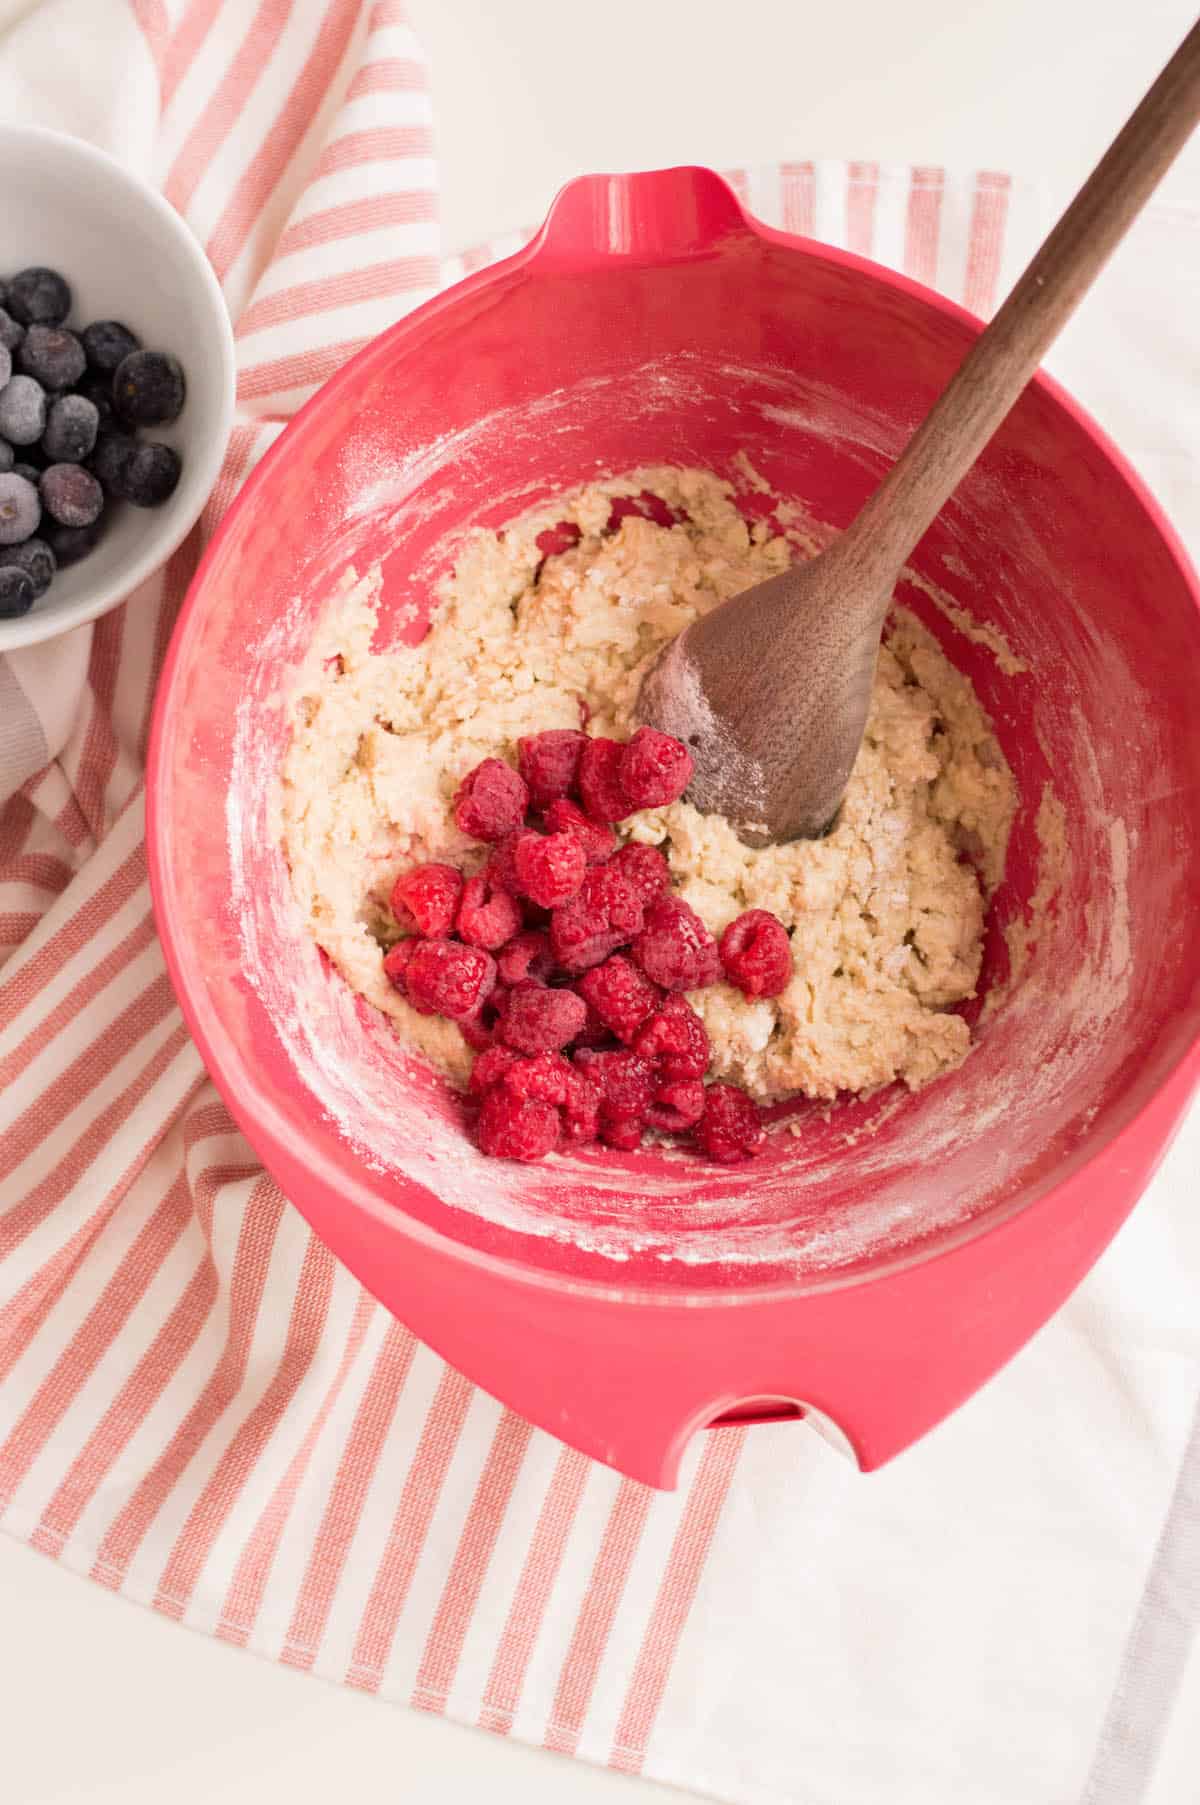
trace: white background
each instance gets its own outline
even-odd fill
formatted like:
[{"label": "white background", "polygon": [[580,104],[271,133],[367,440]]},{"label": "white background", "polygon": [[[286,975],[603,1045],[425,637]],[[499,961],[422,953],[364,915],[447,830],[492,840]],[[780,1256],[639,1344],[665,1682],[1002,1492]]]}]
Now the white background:
[{"label": "white background", "polygon": [[[992,167],[1044,178],[1063,202],[1192,20],[1193,0],[864,0],[816,5],[807,0],[502,0],[410,0],[410,12],[434,60],[448,249],[539,218],[557,186],[577,172],[693,161],[744,165],[790,157],[837,156]],[[331,1798],[467,1803],[481,1794],[500,1805],[664,1799],[680,1795],[566,1762],[317,1682],[191,1635],[66,1574],[16,1544],[0,1538],[0,1683],[4,1805],[327,1805]],[[1193,1805],[1196,1783],[1182,1750],[1166,1749],[1148,1805]],[[1175,197],[1200,201],[1200,142],[1167,179]],[[1200,1654],[1191,1670],[1176,1721],[1200,1717]],[[20,0],[0,0],[0,25],[22,8]]]}]

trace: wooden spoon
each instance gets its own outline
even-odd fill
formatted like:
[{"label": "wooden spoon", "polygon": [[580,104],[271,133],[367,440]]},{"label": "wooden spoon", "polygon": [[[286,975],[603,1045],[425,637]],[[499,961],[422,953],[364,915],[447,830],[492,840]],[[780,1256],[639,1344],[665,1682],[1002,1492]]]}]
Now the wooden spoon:
[{"label": "wooden spoon", "polygon": [[750,846],[820,835],[832,826],[863,737],[883,624],[902,565],[1020,395],[1041,359],[1200,119],[1200,30],[1197,23],[1065,212],[885,479],[850,526],[822,554],[732,598],[688,627],[665,651],[642,683],[639,718],[689,744],[696,762],[688,797],[702,812],[727,816]]}]

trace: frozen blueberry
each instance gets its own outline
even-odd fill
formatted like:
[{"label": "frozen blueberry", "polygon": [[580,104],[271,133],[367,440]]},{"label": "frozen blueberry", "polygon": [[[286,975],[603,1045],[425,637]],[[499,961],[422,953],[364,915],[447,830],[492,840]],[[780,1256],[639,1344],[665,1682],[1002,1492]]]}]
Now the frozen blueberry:
[{"label": "frozen blueberry", "polygon": [[2,307],[7,303],[8,295],[8,282],[4,279],[0,277],[0,307]]},{"label": "frozen blueberry", "polygon": [[137,439],[118,431],[101,431],[90,459],[90,467],[107,494],[124,495],[122,484],[125,471],[138,448]]},{"label": "frozen blueberry", "polygon": [[40,487],[41,502],[47,513],[59,524],[71,527],[87,527],[100,515],[104,501],[103,492],[95,477],[80,465],[66,462],[51,465],[43,472]]},{"label": "frozen blueberry", "polygon": [[20,374],[13,377],[0,392],[0,435],[16,446],[34,445],[44,432],[46,413],[46,398],[42,385],[28,374]]},{"label": "frozen blueberry", "polygon": [[125,465],[120,475],[118,493],[125,499],[140,507],[155,507],[165,502],[175,490],[181,473],[181,459],[172,448],[162,443],[149,442],[136,444],[132,456]]},{"label": "frozen blueberry", "polygon": [[183,408],[186,389],[184,373],[179,361],[172,354],[138,350],[123,359],[113,377],[113,400],[118,413],[128,422],[138,425],[156,425],[174,420]]},{"label": "frozen blueberry", "polygon": [[49,545],[41,537],[32,537],[20,544],[0,550],[0,568],[15,567],[24,571],[30,578],[34,586],[35,597],[40,597],[49,587],[56,570],[56,559]]},{"label": "frozen blueberry", "polygon": [[73,394],[57,397],[50,405],[41,449],[52,462],[80,463],[90,455],[96,442],[99,425],[99,412],[92,402],[80,395]]},{"label": "frozen blueberry", "polygon": [[6,473],[14,469],[15,455],[12,447],[6,440],[0,439],[0,474]]},{"label": "frozen blueberry", "polygon": [[90,400],[96,408],[99,416],[99,430],[103,431],[114,425],[116,417],[112,401],[111,377],[89,371],[75,386],[75,392]]},{"label": "frozen blueberry", "polygon": [[6,346],[0,344],[0,388],[4,387],[10,379],[12,372],[12,358],[11,353]]},{"label": "frozen blueberry", "polygon": [[101,320],[90,325],[82,332],[82,341],[89,367],[111,376],[123,359],[141,348],[140,341],[123,323],[111,320]]},{"label": "frozen blueberry", "polygon": [[34,377],[48,390],[60,391],[72,388],[83,375],[86,365],[83,347],[75,334],[61,328],[35,324],[29,327],[16,356],[17,365],[24,373]]},{"label": "frozen blueberry", "polygon": [[101,537],[106,525],[105,517],[101,514],[89,526],[73,527],[52,524],[47,530],[45,535],[60,570],[77,562],[91,552]]},{"label": "frozen blueberry", "polygon": [[35,488],[39,486],[41,475],[41,468],[31,463],[19,461],[13,464],[13,472],[31,483]]},{"label": "frozen blueberry", "polygon": [[24,336],[25,328],[12,318],[4,306],[0,304],[0,343],[11,352],[19,346]]},{"label": "frozen blueberry", "polygon": [[29,575],[17,566],[0,564],[0,619],[18,618],[28,612],[36,598],[35,586]]},{"label": "frozen blueberry", "polygon": [[38,527],[42,511],[37,488],[13,471],[0,476],[0,546],[16,545],[31,537]]},{"label": "frozen blueberry", "polygon": [[32,267],[22,271],[10,280],[7,309],[17,321],[26,326],[35,323],[58,326],[68,317],[71,305],[71,292],[67,284],[57,272],[44,267]]}]

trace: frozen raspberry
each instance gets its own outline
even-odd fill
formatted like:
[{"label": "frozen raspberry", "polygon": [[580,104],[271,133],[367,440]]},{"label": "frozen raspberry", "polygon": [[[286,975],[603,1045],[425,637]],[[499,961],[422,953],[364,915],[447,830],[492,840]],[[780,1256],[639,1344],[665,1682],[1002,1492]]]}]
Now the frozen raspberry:
[{"label": "frozen raspberry", "polygon": [[661,993],[630,960],[620,955],[616,955],[583,974],[578,983],[578,990],[602,1022],[624,1043],[632,1042],[638,1030],[659,1003]]},{"label": "frozen raspberry", "polygon": [[511,893],[497,885],[486,872],[468,880],[463,887],[457,914],[457,930],[462,940],[471,945],[493,951],[505,945],[522,929],[522,918],[519,903]]},{"label": "frozen raspberry", "polygon": [[624,747],[617,741],[605,738],[589,738],[583,749],[579,765],[578,784],[584,810],[593,820],[606,823],[618,822],[631,812],[619,776]]},{"label": "frozen raspberry", "polygon": [[534,1098],[560,1107],[564,1105],[571,1080],[575,1076],[574,1069],[559,1051],[545,1050],[534,1055],[525,1057],[518,1056],[502,1076],[506,1086],[517,1096]]},{"label": "frozen raspberry", "polygon": [[645,1122],[643,1118],[631,1118],[616,1117],[602,1109],[599,1120],[599,1136],[605,1144],[616,1150],[627,1151],[637,1150],[642,1144]]},{"label": "frozen raspberry", "polygon": [[536,1099],[516,1097],[505,1085],[497,1085],[484,1096],[475,1133],[480,1150],[492,1157],[531,1162],[541,1159],[557,1145],[560,1135],[560,1115],[554,1105]]},{"label": "frozen raspberry", "polygon": [[620,848],[611,861],[611,868],[616,871],[632,885],[647,906],[657,897],[668,892],[670,888],[670,871],[665,857],[658,848],[635,842],[630,842]]},{"label": "frozen raspberry", "polygon": [[746,1092],[733,1085],[718,1083],[708,1087],[703,1115],[694,1131],[697,1145],[708,1157],[721,1164],[735,1164],[751,1158],[760,1151],[765,1139],[765,1133],[758,1108]]},{"label": "frozen raspberry", "polygon": [[551,946],[557,963],[568,973],[576,974],[596,965],[630,940],[643,924],[644,910],[641,899],[626,877],[606,866],[593,868],[587,872],[578,896],[554,911],[550,926]]},{"label": "frozen raspberry", "polygon": [[526,929],[515,936],[496,954],[500,983],[513,987],[527,977],[543,982],[549,977],[552,966],[551,948],[548,934],[542,930]]},{"label": "frozen raspberry", "polygon": [[414,938],[407,938],[399,941],[390,949],[383,961],[383,969],[386,977],[401,995],[407,995],[406,973],[408,965],[419,942]]},{"label": "frozen raspberry", "polygon": [[458,1019],[456,1024],[468,1046],[481,1055],[494,1046],[494,1024],[496,1013],[492,999],[489,1000],[475,1009],[470,1015]]},{"label": "frozen raspberry", "polygon": [[415,1007],[429,1013],[437,1013],[455,1021],[472,1016],[489,997],[496,981],[496,963],[487,951],[443,939],[427,939],[418,943],[408,962],[404,975],[407,995]]},{"label": "frozen raspberry", "polygon": [[518,835],[514,849],[514,867],[521,892],[540,907],[551,908],[563,904],[579,891],[587,869],[586,855],[580,840],[568,831],[541,836],[531,832]]},{"label": "frozen raspberry", "polygon": [[468,1083],[468,1090],[471,1095],[480,1096],[504,1079],[509,1070],[520,1061],[520,1056],[508,1048],[493,1045],[479,1055],[473,1066]]},{"label": "frozen raspberry", "polygon": [[575,1066],[599,1088],[602,1118],[643,1120],[653,1098],[654,1075],[650,1066],[634,1052],[623,1049],[591,1051],[583,1048],[575,1054]]},{"label": "frozen raspberry", "polygon": [[445,863],[428,862],[399,875],[393,887],[390,898],[390,908],[399,925],[424,937],[446,938],[452,933],[463,888],[463,876],[457,869]]},{"label": "frozen raspberry", "polygon": [[665,1000],[656,1013],[639,1028],[633,1042],[636,1052],[652,1064],[662,1079],[670,1081],[702,1078],[707,1069],[711,1055],[709,1039],[702,1020],[682,995],[673,992]]},{"label": "frozen raspberry", "polygon": [[522,778],[499,758],[487,758],[466,775],[455,799],[454,811],[457,824],[465,834],[483,841],[498,841],[522,825],[528,804],[528,794]]},{"label": "frozen raspberry", "polygon": [[520,738],[517,746],[519,771],[528,788],[531,808],[542,809],[554,801],[567,797],[575,786],[581,754],[588,740],[582,732],[569,729],[555,729]]},{"label": "frozen raspberry", "polygon": [[704,987],[716,981],[719,969],[718,949],[712,936],[691,907],[679,897],[664,896],[652,903],[646,914],[646,926],[633,942],[632,952],[635,960],[652,980],[666,989],[679,991]]},{"label": "frozen raspberry", "polygon": [[597,1138],[601,1100],[599,1088],[587,1075],[572,1067],[562,1111],[563,1139],[576,1144],[590,1143]]},{"label": "frozen raspberry", "polygon": [[648,727],[640,727],[623,749],[619,765],[619,783],[625,797],[628,812],[667,805],[678,799],[685,791],[693,773],[694,762],[690,753],[679,740]]},{"label": "frozen raspberry", "polygon": [[779,995],[786,987],[792,975],[791,947],[787,932],[777,918],[767,910],[753,909],[743,913],[727,926],[720,940],[720,958],[727,979],[746,995],[752,997],[771,997]]},{"label": "frozen raspberry", "polygon": [[645,904],[636,883],[623,871],[611,864],[589,870],[581,887],[580,895],[586,906],[602,917],[612,931],[628,939],[641,930],[645,917]]},{"label": "frozen raspberry", "polygon": [[592,821],[574,801],[563,799],[551,804],[545,811],[544,822],[547,833],[570,832],[581,841],[589,865],[602,863],[612,855],[616,844],[615,836],[610,826]]},{"label": "frozen raspberry", "polygon": [[131,424],[145,426],[167,423],[175,419],[182,410],[186,394],[186,383],[182,367],[174,355],[138,349],[131,352],[121,360],[113,375],[113,400],[119,414]]},{"label": "frozen raspberry", "polygon": [[651,1126],[669,1132],[682,1132],[694,1126],[704,1114],[706,1103],[706,1089],[700,1078],[667,1080],[657,1086],[646,1119]]},{"label": "frozen raspberry", "polygon": [[495,887],[506,890],[515,895],[520,894],[515,865],[515,851],[517,842],[528,830],[522,829],[506,835],[495,844],[485,867],[485,873]]},{"label": "frozen raspberry", "polygon": [[567,1045],[584,1026],[587,1016],[587,1009],[583,999],[570,990],[547,988],[530,979],[526,979],[503,994],[502,1009],[495,1031],[497,1042],[521,1052],[530,1054],[546,1050],[558,1050]]}]

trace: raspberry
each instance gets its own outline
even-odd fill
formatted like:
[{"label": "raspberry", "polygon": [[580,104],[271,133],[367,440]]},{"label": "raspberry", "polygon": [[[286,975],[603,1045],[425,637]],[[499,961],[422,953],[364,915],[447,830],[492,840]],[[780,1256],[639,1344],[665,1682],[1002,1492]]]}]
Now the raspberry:
[{"label": "raspberry", "polygon": [[647,906],[658,896],[667,893],[670,888],[670,872],[666,859],[658,848],[635,842],[630,842],[620,848],[611,861],[611,867],[630,883]]},{"label": "raspberry", "polygon": [[404,973],[407,995],[416,1008],[426,1013],[437,1013],[453,1020],[461,1020],[475,1014],[493,991],[496,979],[496,963],[488,952],[444,939],[427,939],[418,943],[409,959]]},{"label": "raspberry", "polygon": [[531,807],[540,809],[559,799],[567,797],[575,786],[581,754],[587,742],[586,735],[577,730],[559,729],[522,737],[517,744],[519,772],[528,789]]},{"label": "raspberry", "polygon": [[454,810],[456,822],[465,834],[482,841],[497,841],[522,825],[528,803],[526,786],[518,774],[499,758],[486,758],[466,775],[455,799]]},{"label": "raspberry", "polygon": [[476,1096],[481,1096],[503,1080],[510,1068],[519,1062],[519,1055],[509,1049],[492,1045],[477,1058],[472,1068],[468,1084],[469,1094]]},{"label": "raspberry", "polygon": [[644,1124],[643,1119],[616,1117],[601,1111],[599,1137],[608,1145],[616,1150],[629,1151],[636,1150],[642,1143]]},{"label": "raspberry", "polygon": [[519,1097],[529,1097],[561,1107],[565,1104],[571,1080],[575,1076],[573,1068],[559,1051],[546,1050],[529,1057],[517,1057],[502,1076],[507,1088]]},{"label": "raspberry", "polygon": [[634,516],[646,519],[663,528],[668,528],[676,523],[676,516],[664,500],[650,491],[643,489],[637,497],[614,497],[605,531],[614,532],[625,517]]},{"label": "raspberry", "polygon": [[545,530],[537,536],[535,543],[543,559],[563,553],[578,544],[582,536],[581,528],[575,522],[561,521],[554,526]]},{"label": "raspberry", "polygon": [[643,926],[644,910],[641,899],[631,883],[620,873],[606,866],[587,871],[578,896],[553,912],[550,928],[551,944],[556,961],[568,973],[576,974],[598,964],[631,938]]},{"label": "raspberry", "polygon": [[633,1042],[636,1052],[652,1064],[662,1079],[670,1081],[702,1078],[707,1069],[711,1053],[709,1039],[702,1020],[682,995],[673,992],[665,1000],[657,1012],[639,1028]]},{"label": "raspberry", "polygon": [[552,964],[549,935],[541,930],[524,930],[508,942],[497,955],[499,979],[505,985],[514,986],[527,977],[542,981],[549,977]]},{"label": "raspberry", "polygon": [[527,830],[522,829],[505,836],[494,845],[485,868],[485,873],[494,887],[505,890],[515,895],[520,893],[515,867],[515,851],[517,842]]},{"label": "raspberry", "polygon": [[601,1100],[599,1088],[588,1076],[572,1067],[567,1085],[562,1114],[563,1135],[566,1140],[578,1144],[594,1141],[597,1137]]},{"label": "raspberry", "polygon": [[544,824],[548,834],[566,831],[575,835],[582,843],[589,866],[602,863],[612,855],[616,842],[612,829],[606,825],[592,821],[574,801],[563,799],[552,803],[545,811]]},{"label": "raspberry", "polygon": [[719,969],[718,947],[704,924],[688,904],[678,897],[665,896],[652,903],[646,915],[646,926],[634,941],[632,949],[634,959],[652,980],[666,989],[678,991],[704,987],[716,981]]},{"label": "raspberry", "polygon": [[530,1162],[541,1159],[557,1145],[560,1133],[559,1112],[553,1105],[536,1099],[516,1097],[505,1085],[498,1085],[485,1095],[479,1116],[476,1133],[479,1148],[488,1156]]},{"label": "raspberry", "polygon": [[631,811],[618,776],[624,748],[618,741],[605,738],[589,738],[584,746],[579,764],[578,783],[584,810],[595,821],[612,823],[622,819]]},{"label": "raspberry", "polygon": [[720,957],[726,977],[748,997],[771,997],[779,995],[786,987],[792,975],[791,945],[786,930],[774,915],[762,909],[752,909],[743,913],[727,926],[720,940]]},{"label": "raspberry", "polygon": [[567,1045],[584,1026],[588,1014],[583,999],[568,989],[548,989],[527,978],[505,993],[501,1014],[496,1029],[496,1038],[501,1044],[529,1054],[547,1050],[557,1050]]},{"label": "raspberry", "polygon": [[678,799],[685,791],[693,773],[694,762],[690,753],[679,740],[648,727],[640,727],[622,751],[618,773],[620,785],[630,811],[664,806]]},{"label": "raspberry", "polygon": [[470,945],[493,951],[511,941],[523,926],[519,903],[508,891],[497,886],[486,872],[468,880],[463,887],[457,914],[457,929],[462,940]]},{"label": "raspberry", "polygon": [[419,942],[414,937],[398,941],[384,957],[383,966],[384,974],[401,995],[407,995],[406,973],[408,965]]},{"label": "raspberry", "polygon": [[575,1066],[599,1088],[602,1119],[606,1116],[616,1119],[643,1119],[653,1098],[654,1076],[649,1063],[625,1048],[605,1051],[580,1050],[575,1056]]},{"label": "raspberry", "polygon": [[583,974],[579,981],[578,990],[601,1021],[623,1042],[630,1043],[643,1023],[654,1010],[661,993],[627,958],[617,955]]},{"label": "raspberry", "polygon": [[611,931],[628,939],[641,930],[645,916],[645,904],[637,886],[626,873],[611,864],[588,872],[580,889],[581,898],[587,907],[604,919]]},{"label": "raspberry", "polygon": [[706,1087],[699,1078],[669,1080],[656,1086],[654,1099],[647,1112],[647,1120],[650,1125],[668,1132],[682,1132],[694,1126],[703,1116],[706,1104]]},{"label": "raspberry", "polygon": [[494,1042],[493,1025],[495,1018],[495,1012],[491,999],[484,1004],[479,1006],[469,1015],[458,1020],[456,1024],[468,1046],[480,1055],[492,1049]]},{"label": "raspberry", "polygon": [[568,831],[541,836],[533,833],[518,834],[514,850],[514,867],[521,892],[540,907],[552,908],[566,902],[579,891],[587,868],[586,853],[579,839]]},{"label": "raspberry", "polygon": [[575,1050],[597,1048],[611,1049],[614,1036],[595,1011],[589,1005],[588,1014],[583,1029],[574,1037],[573,1046]]},{"label": "raspberry", "polygon": [[445,863],[429,862],[417,866],[397,878],[390,896],[391,911],[400,925],[425,937],[445,938],[452,933],[463,886],[462,874],[455,868]]},{"label": "raspberry", "polygon": [[697,1144],[708,1157],[721,1164],[736,1164],[753,1157],[759,1152],[766,1137],[758,1108],[745,1091],[724,1082],[708,1086],[703,1115],[694,1131]]}]

